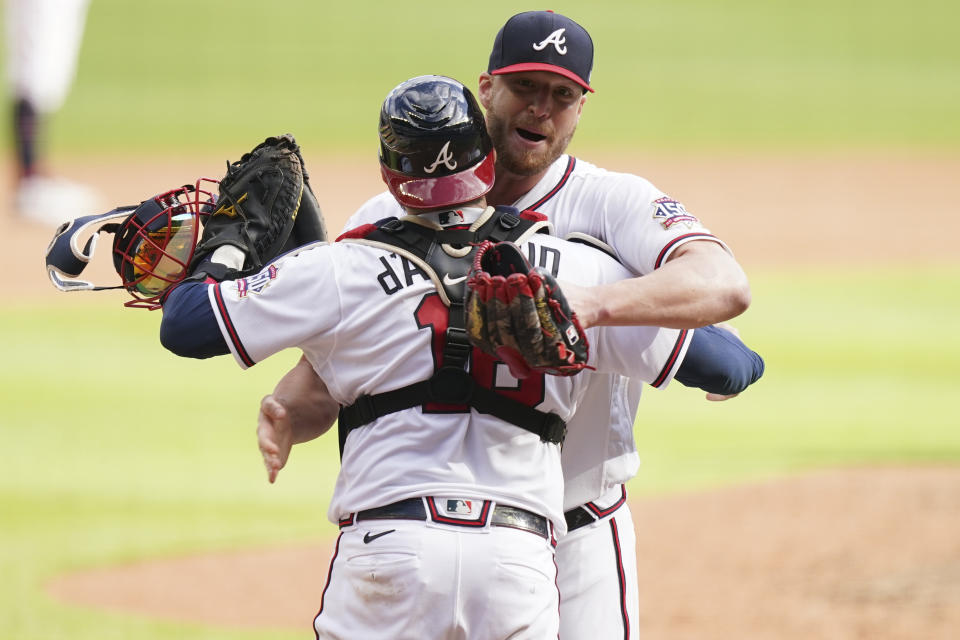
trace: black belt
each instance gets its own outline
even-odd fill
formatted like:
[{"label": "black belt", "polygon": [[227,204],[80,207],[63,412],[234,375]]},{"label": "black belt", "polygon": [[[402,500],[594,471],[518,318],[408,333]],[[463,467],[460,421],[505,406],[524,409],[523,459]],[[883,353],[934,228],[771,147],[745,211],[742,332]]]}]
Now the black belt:
[{"label": "black belt", "polygon": [[[498,504],[493,508],[489,521],[491,526],[508,527],[530,532],[549,540],[551,539],[547,518],[521,508]],[[341,521],[341,527],[355,522],[378,519],[427,520],[428,515],[422,498],[411,498],[387,505],[357,512],[352,519]],[[447,524],[471,527],[483,526],[486,522],[467,520],[461,521],[448,517],[440,518],[433,516],[432,520]]]},{"label": "black belt", "polygon": [[565,518],[567,525],[567,529],[568,533],[583,526],[593,523],[596,519],[585,507],[579,506],[565,512]]},{"label": "black belt", "polygon": [[607,508],[602,509],[592,502],[587,503],[569,510],[564,514],[567,525],[567,533],[592,523],[614,512],[622,506],[626,500],[626,491],[624,486],[621,486],[621,498]]}]

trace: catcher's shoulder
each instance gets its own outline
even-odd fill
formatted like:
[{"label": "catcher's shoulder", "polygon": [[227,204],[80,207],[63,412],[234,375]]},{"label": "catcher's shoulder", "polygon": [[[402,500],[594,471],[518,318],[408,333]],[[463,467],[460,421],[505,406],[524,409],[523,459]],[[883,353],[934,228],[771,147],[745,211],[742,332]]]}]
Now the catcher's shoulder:
[{"label": "catcher's shoulder", "polygon": [[592,256],[594,251],[600,251],[615,255],[614,249],[601,240],[586,233],[572,232],[562,237],[552,232],[531,234],[523,241],[522,245],[544,246],[558,251],[581,257]]},{"label": "catcher's shoulder", "polygon": [[589,284],[598,279],[605,280],[610,278],[601,275],[608,272],[618,273],[625,270],[618,260],[613,248],[599,240],[584,234],[578,234],[574,237],[561,238],[555,235],[538,233],[527,239],[523,244],[521,249],[533,265],[547,268],[556,277]]},{"label": "catcher's shoulder", "polygon": [[317,255],[321,252],[330,250],[331,243],[325,240],[320,241],[314,241],[292,249],[278,256],[273,262],[300,256],[306,256]]}]

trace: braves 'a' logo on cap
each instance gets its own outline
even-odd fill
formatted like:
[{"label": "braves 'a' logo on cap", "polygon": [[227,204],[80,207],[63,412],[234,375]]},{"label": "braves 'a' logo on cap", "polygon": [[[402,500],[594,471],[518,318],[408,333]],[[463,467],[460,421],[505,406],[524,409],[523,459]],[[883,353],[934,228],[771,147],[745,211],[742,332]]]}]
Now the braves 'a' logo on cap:
[{"label": "braves 'a' logo on cap", "polygon": [[565,28],[559,28],[542,41],[538,43],[533,43],[534,50],[541,51],[552,44],[560,55],[564,55],[567,53],[567,49],[565,45],[566,39],[564,35]]},{"label": "braves 'a' logo on cap", "polygon": [[441,163],[448,168],[451,172],[457,168],[457,164],[449,150],[450,141],[447,141],[441,149],[435,161],[428,167],[424,167],[424,171],[427,173],[433,173]]}]

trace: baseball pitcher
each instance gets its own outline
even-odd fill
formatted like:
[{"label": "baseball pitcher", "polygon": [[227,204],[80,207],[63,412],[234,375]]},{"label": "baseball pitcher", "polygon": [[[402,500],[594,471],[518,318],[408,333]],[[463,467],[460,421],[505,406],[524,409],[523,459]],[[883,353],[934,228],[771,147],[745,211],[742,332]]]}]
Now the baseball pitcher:
[{"label": "baseball pitcher", "polygon": [[[740,314],[750,301],[745,276],[726,246],[680,203],[638,176],[608,171],[565,153],[592,87],[593,42],[584,28],[565,16],[547,11],[530,11],[511,16],[495,38],[486,72],[480,75],[478,99],[486,109],[486,123],[497,153],[495,182],[487,196],[487,202],[546,214],[558,236],[597,242],[635,277],[593,288],[590,297],[571,295],[577,291],[569,282],[564,287],[583,324],[633,324],[670,326],[687,329],[726,320]],[[586,637],[636,638],[639,614],[634,525],[626,500],[625,482],[635,475],[640,464],[632,435],[643,381],[613,374],[593,374],[575,416],[570,421],[562,456],[565,519],[569,529],[557,546],[562,640],[579,640]],[[713,327],[697,331],[677,379],[685,384],[710,389],[723,398],[742,389],[743,374],[734,386],[718,377],[712,387],[702,372],[709,360],[700,359],[712,346],[738,343],[732,336]],[[395,198],[387,191],[367,202],[346,224],[345,230],[401,213]],[[278,461],[272,457],[272,472],[275,477]],[[261,423],[271,418],[261,412]]]}]

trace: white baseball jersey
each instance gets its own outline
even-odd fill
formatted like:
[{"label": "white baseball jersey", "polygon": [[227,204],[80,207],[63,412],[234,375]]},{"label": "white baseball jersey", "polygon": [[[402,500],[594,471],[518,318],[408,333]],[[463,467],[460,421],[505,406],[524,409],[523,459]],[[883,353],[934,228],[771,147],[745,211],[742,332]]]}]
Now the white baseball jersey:
[{"label": "white baseball jersey", "polygon": [[[609,171],[564,154],[554,162],[539,183],[513,205],[520,210],[532,210],[545,214],[559,237],[580,233],[599,239],[610,246],[615,256],[630,272],[627,276],[644,275],[661,266],[676,248],[689,241],[707,239],[723,244],[678,202],[641,177]],[[592,375],[580,409],[570,422],[562,459],[565,487],[564,510],[599,498],[634,476],[640,466],[632,430],[644,381],[622,379],[616,375]],[[345,230],[388,217],[402,215],[402,210],[388,191],[366,202],[347,222]],[[601,425],[610,425],[610,429],[596,429]]]},{"label": "white baseball jersey", "polygon": [[[299,347],[339,404],[351,405],[359,395],[387,392],[431,377],[439,345],[447,325],[447,310],[428,275],[410,260],[388,250],[350,243],[322,243],[281,258],[255,276],[209,286],[209,295],[222,333],[237,361],[245,368],[285,348]],[[333,522],[350,513],[417,496],[453,495],[498,501],[547,516],[561,534],[565,529],[559,447],[539,441],[539,437],[511,424],[464,407],[423,406],[386,415],[349,434],[328,515]],[[600,372],[615,372],[662,385],[672,378],[690,339],[681,331],[649,327],[605,327],[587,330],[591,345],[590,364]],[[593,373],[588,372],[572,377],[536,376],[522,380],[513,379],[506,366],[475,351],[470,368],[475,380],[540,410],[570,419]],[[597,250],[540,233],[522,245],[556,272],[558,278],[587,286],[624,279],[631,274],[623,267]],[[456,222],[469,224],[493,211],[463,210]],[[592,425],[598,434],[607,431],[603,422]]]}]

